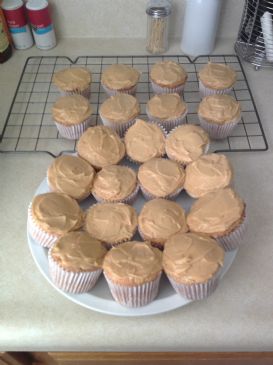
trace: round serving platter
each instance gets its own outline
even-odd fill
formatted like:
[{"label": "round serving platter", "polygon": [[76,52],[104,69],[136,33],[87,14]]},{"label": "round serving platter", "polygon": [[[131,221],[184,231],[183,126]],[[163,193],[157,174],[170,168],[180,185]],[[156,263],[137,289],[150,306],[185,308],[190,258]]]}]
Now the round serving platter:
[{"label": "round serving platter", "polygon": [[[40,271],[43,275],[56,290],[70,300],[82,306],[92,310],[107,314],[119,316],[132,316],[130,317],[153,315],[170,311],[189,304],[191,301],[183,298],[176,293],[171,286],[164,274],[160,283],[159,294],[153,302],[146,306],[138,308],[127,308],[122,306],[114,301],[108,288],[106,281],[102,275],[94,288],[90,292],[82,294],[71,294],[64,292],[54,285],[49,275],[47,253],[48,250],[38,245],[31,237],[28,232],[27,235],[29,247],[34,260]],[[225,259],[221,277],[222,278],[231,266],[237,254],[237,250],[225,253]],[[185,192],[182,192],[176,200],[187,212],[193,201]],[[35,195],[45,193],[50,191],[45,178],[41,183],[35,193]],[[140,191],[136,201],[133,205],[137,211],[139,213],[145,201]],[[84,200],[80,205],[84,210],[96,202],[92,196]],[[133,168],[136,167],[127,162],[126,164]],[[135,239],[140,240],[140,237],[136,234]]]}]

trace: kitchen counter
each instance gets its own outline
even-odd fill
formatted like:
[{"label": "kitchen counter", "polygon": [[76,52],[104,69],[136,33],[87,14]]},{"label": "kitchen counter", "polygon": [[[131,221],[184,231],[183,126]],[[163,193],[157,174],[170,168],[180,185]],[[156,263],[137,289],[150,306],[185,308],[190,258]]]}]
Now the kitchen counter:
[{"label": "kitchen counter", "polygon": [[[234,167],[236,189],[247,202],[249,225],[244,244],[240,249],[232,266],[215,293],[207,299],[161,315],[137,318],[124,318],[100,314],[73,303],[58,293],[41,275],[32,258],[27,244],[26,231],[27,207],[37,187],[45,176],[46,170],[52,159],[49,155],[41,153],[0,153],[0,183],[1,191],[0,230],[1,234],[0,245],[0,351],[187,351],[264,351],[272,349],[273,337],[272,315],[273,297],[272,265],[273,259],[273,187],[272,116],[273,70],[263,70],[255,72],[251,65],[243,64],[269,144],[269,152],[227,153]],[[45,53],[34,48],[26,51],[16,52],[8,63],[0,66],[0,119],[2,127],[10,105],[26,58],[35,55],[60,55],[74,57],[81,55],[145,54],[143,40],[95,40],[67,39],[60,42],[56,48]],[[216,47],[214,54],[234,54],[231,40],[226,40]],[[169,54],[181,53],[176,42],[172,42]]]}]

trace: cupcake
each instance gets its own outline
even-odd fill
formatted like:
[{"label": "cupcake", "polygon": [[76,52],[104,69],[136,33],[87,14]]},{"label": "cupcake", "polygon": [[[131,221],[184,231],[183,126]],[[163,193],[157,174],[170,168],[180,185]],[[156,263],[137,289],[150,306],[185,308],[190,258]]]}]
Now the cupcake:
[{"label": "cupcake", "polygon": [[110,165],[117,164],[122,160],[125,154],[125,148],[124,144],[119,137],[115,131],[108,127],[102,126],[97,126],[87,129],[84,133],[79,140],[77,144],[77,149],[78,155],[87,161],[98,170],[102,168]]},{"label": "cupcake", "polygon": [[232,87],[233,87],[236,81],[236,73],[229,65],[213,63],[209,63],[200,70],[198,74],[199,82],[199,90],[202,97],[215,94],[228,94],[232,91]]},{"label": "cupcake", "polygon": [[204,98],[199,105],[198,110],[198,115],[201,127],[207,131],[210,136],[215,139],[220,139],[228,137],[239,122],[241,118],[241,112],[240,103],[231,96],[229,95],[212,95]]},{"label": "cupcake", "polygon": [[134,170],[126,166],[113,165],[102,168],[97,174],[94,181],[92,192],[93,195],[98,202],[121,202],[129,204],[132,204],[136,198],[139,188],[137,181],[137,177]]},{"label": "cupcake", "polygon": [[149,120],[150,120],[164,127],[168,131],[177,126],[185,123],[185,119],[187,112],[187,107],[185,103],[178,94],[173,93],[169,94],[162,94],[153,96],[148,102],[146,108],[146,112],[148,116]]},{"label": "cupcake", "polygon": [[199,198],[210,192],[229,186],[232,182],[233,178],[233,174],[232,167],[228,159],[225,155],[213,153],[201,157],[197,160],[193,162],[186,167],[186,180],[185,178],[184,188],[189,195],[193,198]]},{"label": "cupcake", "polygon": [[205,298],[212,294],[218,285],[219,278],[224,261],[224,251],[215,239],[192,233],[179,233],[172,236],[165,244],[165,248],[163,254],[163,268],[171,283],[175,291],[180,295],[189,300],[200,300]]},{"label": "cupcake", "polygon": [[174,161],[162,158],[155,158],[146,162],[139,167],[138,175],[138,179],[140,183],[140,187],[142,192],[144,196],[147,200],[158,198],[174,199],[180,193],[183,188],[185,179],[185,172],[183,167]]},{"label": "cupcake", "polygon": [[170,93],[176,93],[180,94],[183,92],[185,83],[188,77],[186,72],[180,64],[173,61],[163,61],[158,63],[157,63],[152,66],[150,72],[150,77],[151,85],[153,90],[155,94]]},{"label": "cupcake", "polygon": [[158,293],[160,279],[162,271],[162,254],[158,249],[154,248],[147,242],[130,241],[122,244],[110,250],[106,255],[103,264],[104,275],[108,283],[112,295],[115,301],[124,306],[132,308],[136,307],[140,307],[148,304],[154,300]]},{"label": "cupcake", "polygon": [[138,164],[143,163],[155,157],[163,157],[165,154],[165,138],[166,132],[161,128],[155,124],[149,123],[141,119],[137,119],[134,125],[131,126],[127,131],[124,139],[126,150],[127,155],[130,160]]},{"label": "cupcake", "polygon": [[138,229],[141,236],[143,240],[147,240],[151,242],[155,246],[161,249],[163,249],[166,241],[174,234],[181,232],[187,232],[188,228],[186,222],[185,211],[180,205],[175,202],[164,199],[154,199],[144,204],[138,218]]},{"label": "cupcake", "polygon": [[84,160],[79,157],[75,156],[67,155],[63,155],[55,159],[49,167],[47,171],[47,182],[49,187],[52,191],[57,192],[64,193],[75,199],[80,201],[86,198],[91,194],[91,190],[93,182],[95,175],[95,171],[93,167]]},{"label": "cupcake", "polygon": [[77,294],[90,291],[96,283],[102,271],[102,267],[103,259],[107,251],[102,245],[101,242],[91,237],[88,233],[80,231],[81,232],[71,232],[60,238],[48,252],[49,273],[53,283],[60,289],[66,292]]},{"label": "cupcake", "polygon": [[194,125],[186,124],[173,129],[169,134],[166,140],[166,152],[169,159],[173,160],[183,165],[187,165],[192,162],[198,159],[199,157],[208,152],[209,146],[209,136],[201,127]]},{"label": "cupcake", "polygon": [[105,243],[106,247],[109,248],[131,239],[134,235],[137,229],[137,214],[135,210],[132,206],[122,203],[103,203],[91,206],[87,212],[85,227],[86,231],[93,237]]},{"label": "cupcake", "polygon": [[90,95],[90,87],[92,79],[91,73],[87,68],[79,67],[74,67],[72,68],[67,68],[59,71],[54,74],[52,81],[59,90],[62,96],[66,96],[70,95],[79,94],[89,99]]},{"label": "cupcake", "polygon": [[103,124],[113,129],[121,136],[123,136],[125,131],[134,123],[135,119],[140,113],[140,108],[139,104],[137,100],[134,96],[127,94],[118,94],[105,100],[100,107],[99,112],[101,118],[103,122]]},{"label": "cupcake", "polygon": [[41,246],[49,248],[62,236],[69,232],[78,230],[82,227],[84,220],[84,214],[81,209],[76,200],[65,194],[53,192],[49,192],[35,196],[30,205],[28,211],[28,231],[31,237]]},{"label": "cupcake", "polygon": [[83,133],[92,123],[91,114],[92,116],[92,110],[91,106],[86,98],[80,95],[74,95],[70,96],[64,96],[58,99],[54,104],[52,110],[52,116],[54,121],[61,136],[68,139],[78,139]]},{"label": "cupcake", "polygon": [[116,95],[118,93],[122,93],[134,95],[136,91],[136,87],[139,80],[140,74],[137,70],[133,68],[128,65],[118,64],[113,64],[102,72],[101,81],[102,86],[106,93],[110,96]]},{"label": "cupcake", "polygon": [[231,188],[227,187],[207,194],[200,198],[195,202],[193,204],[187,217],[187,221],[190,231],[207,235],[216,239],[226,251],[229,251],[238,248],[242,242],[246,227],[246,207],[243,201]]}]

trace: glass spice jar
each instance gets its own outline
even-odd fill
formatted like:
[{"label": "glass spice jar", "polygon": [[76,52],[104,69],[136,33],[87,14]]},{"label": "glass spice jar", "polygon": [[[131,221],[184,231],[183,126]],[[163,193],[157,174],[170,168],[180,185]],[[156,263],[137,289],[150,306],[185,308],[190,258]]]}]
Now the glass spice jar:
[{"label": "glass spice jar", "polygon": [[147,15],[147,31],[146,50],[153,54],[160,54],[166,52],[168,48],[168,38],[169,16],[171,13],[172,8],[170,0],[150,0],[147,5],[146,11]]}]

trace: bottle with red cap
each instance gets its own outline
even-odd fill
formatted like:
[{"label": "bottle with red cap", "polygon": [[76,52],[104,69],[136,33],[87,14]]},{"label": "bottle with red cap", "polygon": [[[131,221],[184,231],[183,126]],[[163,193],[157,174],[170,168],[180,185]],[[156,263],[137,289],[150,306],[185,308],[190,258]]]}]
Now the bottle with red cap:
[{"label": "bottle with red cap", "polygon": [[33,44],[33,40],[29,25],[27,23],[24,4],[22,0],[4,0],[2,3],[2,8],[6,19],[8,24],[9,30],[11,34],[14,46],[17,49],[25,49],[30,48]]},{"label": "bottle with red cap", "polygon": [[32,29],[33,35],[37,48],[44,50],[48,50],[56,46],[56,38],[54,29],[50,15],[49,10],[48,2],[45,0],[28,0],[26,4],[27,13],[30,24]]}]

